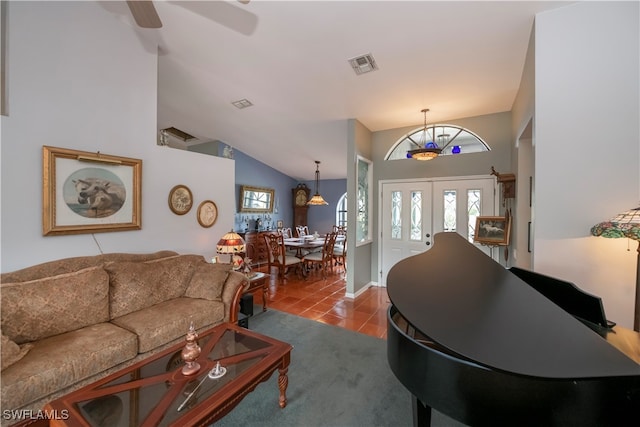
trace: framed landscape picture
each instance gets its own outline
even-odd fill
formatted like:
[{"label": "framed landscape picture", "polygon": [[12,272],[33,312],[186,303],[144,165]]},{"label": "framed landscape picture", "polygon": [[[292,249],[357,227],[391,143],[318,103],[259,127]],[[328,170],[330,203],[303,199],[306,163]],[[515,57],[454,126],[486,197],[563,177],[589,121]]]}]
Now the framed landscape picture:
[{"label": "framed landscape picture", "polygon": [[141,229],[141,186],[142,160],[47,146],[43,146],[43,235],[72,234],[130,230]]},{"label": "framed landscape picture", "polygon": [[491,245],[505,246],[509,244],[510,232],[510,221],[508,217],[494,216],[479,216],[476,220],[476,224],[474,238],[474,242]]}]

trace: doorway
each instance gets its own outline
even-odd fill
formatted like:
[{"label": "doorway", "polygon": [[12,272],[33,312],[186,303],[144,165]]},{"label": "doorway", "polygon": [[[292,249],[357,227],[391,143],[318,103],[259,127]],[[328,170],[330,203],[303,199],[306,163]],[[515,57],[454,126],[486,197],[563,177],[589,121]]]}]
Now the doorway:
[{"label": "doorway", "polygon": [[[386,286],[387,273],[397,262],[407,257],[419,254],[429,249],[433,243],[433,235],[442,232],[457,232],[472,243],[477,216],[493,216],[496,210],[495,177],[480,176],[449,179],[380,181],[381,194],[379,203],[380,233],[378,261],[380,268],[378,282],[380,286]],[[476,245],[490,256],[493,255],[490,248]]]}]

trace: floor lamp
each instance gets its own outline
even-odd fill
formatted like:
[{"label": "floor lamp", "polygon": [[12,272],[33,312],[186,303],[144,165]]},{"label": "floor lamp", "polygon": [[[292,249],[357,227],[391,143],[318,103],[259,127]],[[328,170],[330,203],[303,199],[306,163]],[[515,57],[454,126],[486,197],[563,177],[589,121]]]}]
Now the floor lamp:
[{"label": "floor lamp", "polygon": [[600,236],[608,238],[621,238],[625,237],[634,240],[638,241],[638,258],[636,264],[635,304],[634,317],[634,330],[640,333],[640,207],[620,214],[608,221],[603,222],[596,225],[591,228],[591,234],[595,236]]}]

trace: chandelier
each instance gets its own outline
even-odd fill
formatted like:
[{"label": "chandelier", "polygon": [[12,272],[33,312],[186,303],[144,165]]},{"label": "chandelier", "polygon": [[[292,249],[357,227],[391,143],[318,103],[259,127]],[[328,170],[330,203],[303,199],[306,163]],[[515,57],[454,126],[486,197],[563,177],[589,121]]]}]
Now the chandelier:
[{"label": "chandelier", "polygon": [[[419,148],[412,150],[407,151],[407,157],[423,161],[430,160],[436,157],[440,154],[442,150],[435,141],[429,141],[427,129],[426,118],[426,114],[430,109],[425,109],[421,110],[424,115],[423,141],[419,144],[414,142]],[[435,136],[435,124],[433,127],[433,133]]]}]

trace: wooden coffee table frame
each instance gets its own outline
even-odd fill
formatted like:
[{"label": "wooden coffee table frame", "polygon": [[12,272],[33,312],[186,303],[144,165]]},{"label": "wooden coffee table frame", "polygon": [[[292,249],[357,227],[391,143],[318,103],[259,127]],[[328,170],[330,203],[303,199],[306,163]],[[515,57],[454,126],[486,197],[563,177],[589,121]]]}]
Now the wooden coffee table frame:
[{"label": "wooden coffee table frame", "polygon": [[[207,358],[228,330],[237,337],[260,341],[264,346],[260,348],[220,358],[221,366],[229,366],[256,358],[260,359],[208,396],[202,397],[193,407],[185,409],[183,415],[169,423],[170,426],[207,426],[229,413],[247,394],[255,389],[257,385],[269,379],[274,372],[278,369],[279,405],[282,409],[287,405],[286,392],[288,384],[288,368],[290,361],[291,345],[257,333],[230,323],[223,323],[200,334],[202,352],[197,361],[201,367],[197,375],[186,376],[181,373],[182,362],[167,372],[140,379],[136,375],[143,367],[164,358],[168,360],[185,346],[181,343],[168,349],[47,404],[45,410],[61,413],[64,409],[70,414],[67,420],[50,420],[50,426],[92,426],[81,414],[78,403],[127,391],[136,397],[142,391],[137,387],[163,382],[168,384],[167,390],[157,404],[139,424],[139,426],[157,426],[165,416],[166,411],[185,399],[185,389],[191,381],[214,368],[216,361]],[[116,384],[106,385],[126,375],[131,375],[132,380]]]}]

